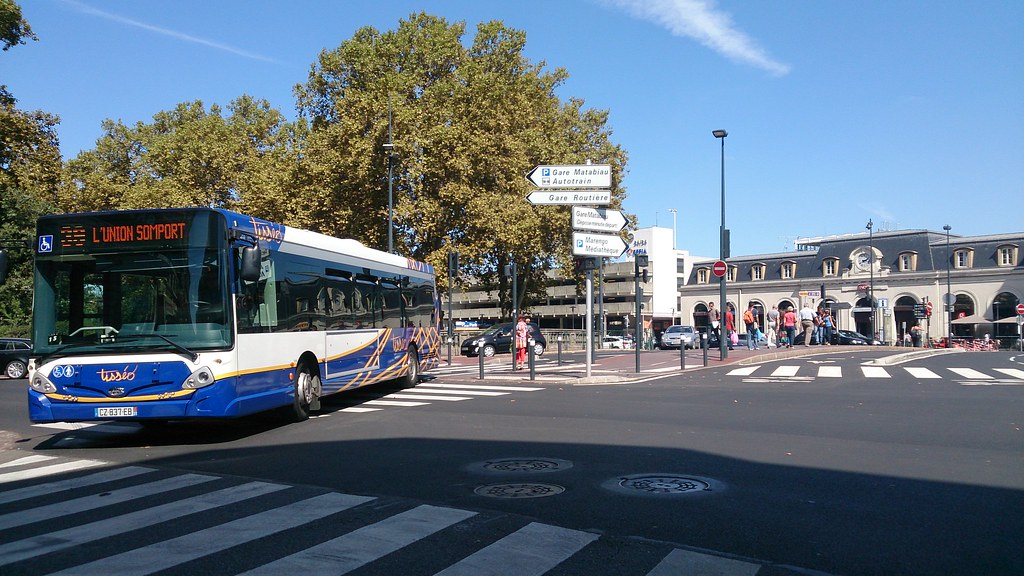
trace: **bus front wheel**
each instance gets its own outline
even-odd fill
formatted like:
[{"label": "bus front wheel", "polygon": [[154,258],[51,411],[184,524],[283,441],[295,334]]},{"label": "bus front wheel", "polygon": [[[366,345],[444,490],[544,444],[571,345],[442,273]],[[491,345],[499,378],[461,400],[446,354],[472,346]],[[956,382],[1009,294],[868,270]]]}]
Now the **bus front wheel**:
[{"label": "bus front wheel", "polygon": [[407,364],[408,370],[406,376],[401,379],[401,386],[407,388],[413,387],[418,383],[419,375],[419,357],[417,348],[411,345],[407,354]]},{"label": "bus front wheel", "polygon": [[308,419],[312,409],[319,406],[320,381],[319,377],[307,363],[302,363],[297,367],[295,381],[293,403],[289,411],[290,419],[295,422],[300,422]]}]

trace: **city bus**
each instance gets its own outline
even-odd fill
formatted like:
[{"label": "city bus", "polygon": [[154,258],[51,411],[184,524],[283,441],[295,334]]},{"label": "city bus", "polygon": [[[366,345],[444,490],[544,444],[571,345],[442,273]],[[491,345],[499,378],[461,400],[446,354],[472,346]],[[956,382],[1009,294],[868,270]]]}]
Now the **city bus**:
[{"label": "city bus", "polygon": [[373,249],[351,239],[340,239],[220,209],[186,208],[79,213],[43,216],[36,222],[32,332],[34,347],[29,367],[29,419],[36,423],[106,420],[150,421],[237,417],[275,409],[299,422],[320,408],[321,397],[392,379],[406,386],[415,385],[421,372],[438,366],[439,308],[432,265]]}]

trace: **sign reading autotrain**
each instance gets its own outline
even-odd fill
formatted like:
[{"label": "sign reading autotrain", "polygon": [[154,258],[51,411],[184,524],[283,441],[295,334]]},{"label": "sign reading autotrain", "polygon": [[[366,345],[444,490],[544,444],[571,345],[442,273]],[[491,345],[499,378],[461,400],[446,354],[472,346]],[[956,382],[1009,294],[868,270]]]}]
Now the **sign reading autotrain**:
[{"label": "sign reading autotrain", "polygon": [[611,165],[541,165],[536,167],[525,177],[537,187],[546,189],[555,188],[611,188]]}]

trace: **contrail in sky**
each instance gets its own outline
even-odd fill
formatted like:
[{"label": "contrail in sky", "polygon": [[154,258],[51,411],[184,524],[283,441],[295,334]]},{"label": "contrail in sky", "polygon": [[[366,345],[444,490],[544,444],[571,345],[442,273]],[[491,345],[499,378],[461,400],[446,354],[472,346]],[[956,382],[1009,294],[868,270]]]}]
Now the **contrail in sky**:
[{"label": "contrail in sky", "polygon": [[734,28],[733,23],[728,13],[718,10],[714,0],[604,0],[611,4],[625,9],[636,17],[656,23],[666,28],[674,35],[689,37],[733,60],[751,64],[778,76],[788,74],[790,67],[773,59],[750,38],[742,32]]},{"label": "contrail in sky", "polygon": [[83,13],[96,16],[122,24],[139,28],[174,38],[180,40],[206,46],[251,59],[269,62],[275,62],[271,58],[238,49],[233,47],[183,33],[152,25],[104,11],[74,0],[63,0],[64,3]]}]

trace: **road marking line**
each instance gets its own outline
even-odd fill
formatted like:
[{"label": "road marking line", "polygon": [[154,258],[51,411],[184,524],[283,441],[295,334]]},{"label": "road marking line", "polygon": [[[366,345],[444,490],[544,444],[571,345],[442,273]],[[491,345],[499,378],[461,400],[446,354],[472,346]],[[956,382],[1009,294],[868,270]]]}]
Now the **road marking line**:
[{"label": "road marking line", "polygon": [[861,368],[863,373],[866,378],[891,378],[890,374],[883,367],[873,366],[862,366]]},{"label": "road marking line", "polygon": [[999,372],[1018,379],[1024,379],[1024,370],[1017,369],[1011,368],[996,368],[995,370]]},{"label": "road marking line", "polygon": [[23,471],[11,472],[0,474],[0,484],[28,479],[32,479],[92,467],[107,465],[108,463],[100,461],[90,460],[78,460],[76,461],[52,465]]},{"label": "road marking line", "polygon": [[421,383],[417,387],[443,388],[452,389],[483,390],[506,391],[518,391],[525,392],[542,390],[545,388],[533,387],[519,387],[507,386],[485,385],[453,384],[427,383]]},{"label": "road marking line", "polygon": [[466,396],[450,396],[440,395],[418,394],[411,394],[401,393],[399,394],[391,394],[386,397],[390,399],[407,400],[426,400],[449,401],[460,401],[473,399],[472,397]]},{"label": "road marking line", "polygon": [[991,380],[992,377],[979,371],[968,368],[950,368],[951,371],[965,378],[973,380]]},{"label": "road marking line", "polygon": [[647,576],[675,576],[681,574],[713,574],[725,576],[754,576],[762,567],[758,564],[754,564],[733,559],[714,556],[686,550],[675,549],[666,556]]},{"label": "road marking line", "polygon": [[356,406],[348,407],[337,410],[340,412],[365,413],[368,412],[380,411],[382,409],[376,408],[368,408]]},{"label": "road marking line", "polygon": [[256,568],[243,574],[247,576],[290,574],[342,574],[356,569],[475,515],[476,512],[426,505],[415,508],[353,531],[349,533]]},{"label": "road marking line", "polygon": [[411,407],[427,405],[430,403],[428,402],[398,401],[383,400],[370,400],[363,403],[367,405],[382,406],[405,407]]},{"label": "road marking line", "polygon": [[751,374],[761,366],[751,366],[749,367],[737,368],[730,371],[727,375],[734,376],[747,376]]},{"label": "road marking line", "polygon": [[32,455],[19,458],[15,460],[6,463],[0,464],[0,468],[15,467],[56,459],[56,456],[36,455]]},{"label": "road marking line", "polygon": [[784,366],[780,366],[773,371],[771,375],[773,377],[784,377],[795,376],[801,366],[785,365]]},{"label": "road marking line", "polygon": [[477,390],[468,390],[464,389],[460,390],[454,390],[434,389],[426,388],[421,384],[409,390],[418,393],[422,393],[438,395],[455,394],[473,396],[496,397],[510,394],[508,392],[483,391]]},{"label": "road marking line", "polygon": [[156,471],[151,468],[128,466],[93,473],[85,476],[64,480],[32,485],[17,489],[0,492],[0,504],[46,495],[52,497],[59,497],[56,493],[118,480]]},{"label": "road marking line", "polygon": [[818,373],[818,377],[837,378],[842,377],[842,368],[839,366],[819,366]]},{"label": "road marking line", "polygon": [[598,538],[595,534],[536,523],[532,523],[507,536],[440,572],[434,576],[477,576],[481,574],[495,574],[495,567],[500,567],[500,573],[522,576],[541,576]]},{"label": "road marking line", "polygon": [[919,367],[905,367],[904,369],[910,374],[916,378],[925,379],[932,379],[941,378],[940,375],[927,368]]}]

